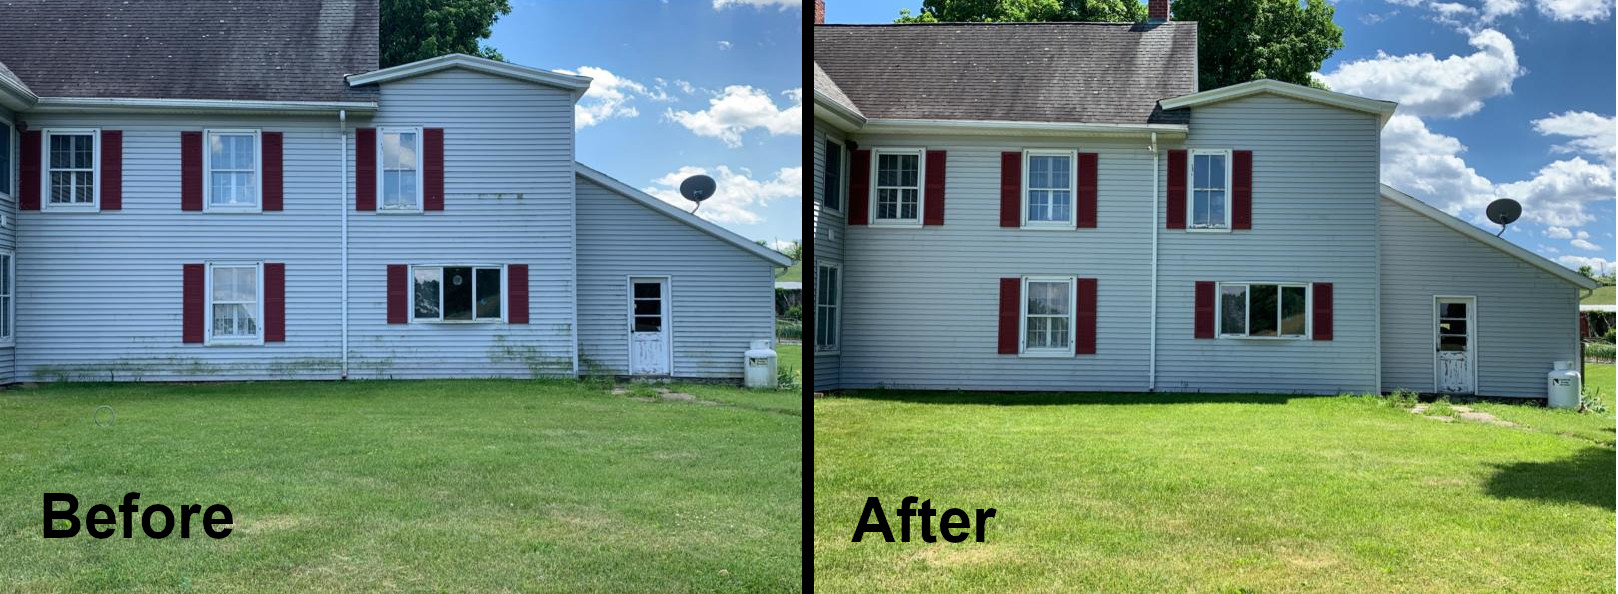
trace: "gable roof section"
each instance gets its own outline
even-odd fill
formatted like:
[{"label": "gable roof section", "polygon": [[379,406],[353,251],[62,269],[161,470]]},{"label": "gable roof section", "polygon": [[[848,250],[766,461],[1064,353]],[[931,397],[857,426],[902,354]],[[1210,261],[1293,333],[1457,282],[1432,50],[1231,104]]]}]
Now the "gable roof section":
[{"label": "gable roof section", "polygon": [[144,0],[124,2],[97,0],[5,0],[0,6],[6,33],[0,36],[0,59],[40,97],[244,100],[273,101],[372,101],[371,90],[349,88],[341,79],[345,74],[376,69],[378,58],[378,0],[208,0]]},{"label": "gable roof section", "polygon": [[423,75],[451,68],[461,68],[531,82],[564,88],[580,94],[589,87],[591,81],[589,77],[570,75],[457,53],[455,53],[355,75],[347,76],[348,83],[353,86],[377,84]]},{"label": "gable roof section", "polygon": [[1165,110],[1176,110],[1221,102],[1264,93],[1276,95],[1376,115],[1379,120],[1379,126],[1385,124],[1397,106],[1395,102],[1371,99],[1267,79],[1262,79],[1162,100],[1161,107]]},{"label": "gable roof section", "polygon": [[732,244],[777,266],[785,267],[792,265],[792,260],[779,252],[757,244],[737,234],[676,207],[655,197],[648,195],[582,163],[575,162],[575,169],[577,174],[631,200],[639,202],[651,209],[721,240]]},{"label": "gable roof section", "polygon": [[814,106],[817,112],[825,109],[827,118],[840,128],[849,131],[863,125],[867,120],[861,112],[836,84],[821,68],[818,63],[814,63]]},{"label": "gable roof section", "polygon": [[1600,286],[1597,282],[1525,249],[1507,240],[1496,236],[1382,183],[1380,193],[1382,197],[1457,231],[1464,235],[1539,268],[1581,288],[1594,289]]},{"label": "gable roof section", "polygon": [[1158,100],[1196,91],[1196,22],[1155,23],[956,23],[885,25],[817,25],[814,29],[814,61],[867,119],[948,120],[1106,124],[1187,124],[1189,114],[1163,112],[1155,108]]},{"label": "gable roof section", "polygon": [[0,106],[15,110],[27,109],[37,102],[38,98],[27,85],[22,82],[4,63],[0,61]]}]

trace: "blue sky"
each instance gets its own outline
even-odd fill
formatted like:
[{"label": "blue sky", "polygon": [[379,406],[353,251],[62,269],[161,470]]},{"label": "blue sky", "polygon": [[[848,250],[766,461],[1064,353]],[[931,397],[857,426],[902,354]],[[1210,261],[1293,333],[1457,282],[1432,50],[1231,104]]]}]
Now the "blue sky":
[{"label": "blue sky", "polygon": [[527,66],[578,73],[595,79],[576,112],[578,160],[688,210],[692,204],[677,196],[677,183],[691,173],[707,173],[720,183],[715,196],[705,202],[698,214],[754,240],[796,240],[802,235],[802,0],[628,0],[573,2],[511,0],[512,12],[499,19],[487,44],[501,51],[508,61]]},{"label": "blue sky", "polygon": [[[1612,0],[1341,0],[1333,2],[1346,45],[1323,64],[1320,74],[1333,90],[1400,102],[1401,107],[1383,131],[1383,181],[1491,231],[1499,230],[1482,219],[1483,208],[1495,198],[1509,197],[1523,202],[1525,215],[1504,237],[1571,268],[1586,263],[1612,271],[1615,251],[1614,181],[1615,37]],[[827,23],[890,22],[900,8],[918,9],[921,0],[828,0]]]}]

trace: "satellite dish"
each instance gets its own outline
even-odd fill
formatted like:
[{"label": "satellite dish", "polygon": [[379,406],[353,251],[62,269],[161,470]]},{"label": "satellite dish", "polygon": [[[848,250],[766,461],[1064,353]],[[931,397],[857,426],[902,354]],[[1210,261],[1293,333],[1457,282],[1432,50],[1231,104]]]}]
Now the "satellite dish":
[{"label": "satellite dish", "polygon": [[1486,210],[1486,216],[1490,221],[1503,226],[1497,236],[1503,234],[1506,226],[1516,221],[1521,215],[1521,206],[1517,201],[1507,198],[1501,198],[1490,203]]},{"label": "satellite dish", "polygon": [[716,189],[716,182],[709,176],[699,174],[686,178],[680,185],[679,189],[682,196],[691,201],[697,203],[697,207],[692,210],[693,214],[699,208],[702,201],[712,197]]}]

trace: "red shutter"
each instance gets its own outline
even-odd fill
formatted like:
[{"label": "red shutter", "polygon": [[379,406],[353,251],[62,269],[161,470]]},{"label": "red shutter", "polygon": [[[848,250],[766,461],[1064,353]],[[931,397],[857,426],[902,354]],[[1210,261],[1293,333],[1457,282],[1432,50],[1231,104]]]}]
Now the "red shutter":
[{"label": "red shutter", "polygon": [[1000,278],[1000,297],[998,319],[998,354],[1018,354],[1020,350],[1019,321],[1020,313],[1020,298],[1021,278]]},{"label": "red shutter", "polygon": [[1078,278],[1077,283],[1077,289],[1075,313],[1075,354],[1096,354],[1096,336],[1098,293],[1098,280],[1093,278]]},{"label": "red shutter", "polygon": [[100,134],[100,210],[121,210],[122,168],[122,131],[104,130]]},{"label": "red shutter", "polygon": [[205,265],[198,263],[183,264],[182,311],[182,339],[184,343],[204,343],[205,277],[206,279]]},{"label": "red shutter", "polygon": [[397,264],[388,264],[387,269],[387,285],[386,289],[387,301],[387,324],[403,324],[408,323],[409,291],[409,265]]},{"label": "red shutter", "polygon": [[262,195],[262,211],[283,211],[283,132],[261,132],[261,160],[263,168],[262,177],[263,186]]},{"label": "red shutter", "polygon": [[1195,309],[1194,338],[1199,339],[1213,339],[1215,332],[1214,320],[1215,314],[1215,283],[1207,281],[1196,281],[1195,286]]},{"label": "red shutter", "polygon": [[869,223],[869,194],[871,150],[856,150],[852,152],[847,215],[847,223],[851,225],[865,225]]},{"label": "red shutter", "polygon": [[944,225],[945,202],[946,152],[930,150],[926,151],[924,201],[924,210],[923,225]]},{"label": "red shutter", "polygon": [[1000,227],[1016,228],[1021,226],[1021,218],[1022,152],[1002,152],[1001,164],[1000,195],[1001,199],[1000,218]]},{"label": "red shutter", "polygon": [[355,202],[357,211],[376,211],[376,132],[374,128],[357,128],[355,136]]},{"label": "red shutter", "polygon": [[203,211],[203,156],[202,133],[198,131],[182,131],[181,136],[181,203],[182,211]]},{"label": "red shutter", "polygon": [[444,130],[440,128],[425,128],[423,139],[423,208],[427,211],[444,211]]},{"label": "red shutter", "polygon": [[507,300],[508,324],[529,324],[529,291],[528,268],[527,264],[509,264],[507,268]]},{"label": "red shutter", "polygon": [[1313,340],[1332,341],[1333,329],[1333,283],[1313,283]]},{"label": "red shutter", "polygon": [[24,131],[21,136],[22,144],[20,155],[20,190],[19,209],[24,210],[40,210],[41,165],[42,133],[36,130]]},{"label": "red shutter", "polygon": [[285,263],[265,263],[263,272],[264,278],[264,329],[266,342],[285,342]]},{"label": "red shutter", "polygon": [[1252,151],[1246,150],[1233,151],[1232,169],[1232,229],[1251,229],[1252,168]]},{"label": "red shutter", "polygon": [[1098,172],[1098,153],[1078,153],[1078,190],[1075,208],[1077,228],[1097,228]]},{"label": "red shutter", "polygon": [[1168,155],[1168,162],[1166,200],[1166,229],[1185,229],[1186,223],[1187,150],[1169,150]]}]

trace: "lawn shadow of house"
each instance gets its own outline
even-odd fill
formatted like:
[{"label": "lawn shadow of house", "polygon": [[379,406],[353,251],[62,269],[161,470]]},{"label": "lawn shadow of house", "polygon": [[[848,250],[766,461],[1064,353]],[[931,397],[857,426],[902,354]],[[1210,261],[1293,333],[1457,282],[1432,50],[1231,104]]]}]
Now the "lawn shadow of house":
[{"label": "lawn shadow of house", "polygon": [[1548,462],[1523,462],[1495,465],[1496,470],[1486,484],[1487,494],[1500,499],[1531,499],[1553,502],[1567,502],[1602,507],[1608,510],[1615,509],[1615,452],[1609,448],[1586,447],[1567,458]]},{"label": "lawn shadow of house", "polygon": [[1223,403],[1283,405],[1294,399],[1331,397],[1335,395],[1295,394],[1182,393],[1145,392],[1131,393],[1098,392],[1094,393],[1056,392],[986,392],[868,389],[840,393],[838,397],[868,400],[929,404],[955,404],[996,406],[1133,405],[1198,404],[1214,404]]}]

